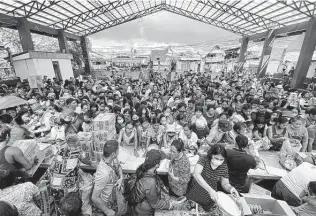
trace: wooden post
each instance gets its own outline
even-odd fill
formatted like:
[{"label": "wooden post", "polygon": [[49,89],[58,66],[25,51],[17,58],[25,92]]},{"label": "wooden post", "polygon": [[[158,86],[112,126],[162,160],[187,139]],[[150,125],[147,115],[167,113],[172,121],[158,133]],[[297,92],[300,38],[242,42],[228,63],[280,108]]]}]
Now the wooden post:
[{"label": "wooden post", "polygon": [[23,18],[18,18],[18,25],[17,27],[23,51],[34,50],[34,45],[32,39],[30,28],[27,19],[22,17]]},{"label": "wooden post", "polygon": [[269,62],[270,56],[272,51],[272,47],[273,41],[275,37],[274,30],[270,30],[269,33],[265,39],[262,52],[259,63],[257,71],[257,77],[259,77],[259,78],[264,76],[266,72],[267,66]]},{"label": "wooden post", "polygon": [[82,52],[84,60],[85,68],[85,73],[87,74],[91,74],[91,69],[90,60],[87,42],[87,38],[84,36],[79,37],[81,38],[81,44]]},{"label": "wooden post", "polygon": [[67,42],[67,38],[64,30],[63,29],[59,29],[58,32],[59,32],[58,37],[59,47],[61,52],[69,53],[68,45]]},{"label": "wooden post", "polygon": [[306,31],[304,39],[300,52],[298,60],[291,83],[291,88],[298,88],[302,87],[307,74],[311,63],[312,58],[315,48],[316,42],[315,37],[316,39],[316,19],[312,17],[309,21]]}]

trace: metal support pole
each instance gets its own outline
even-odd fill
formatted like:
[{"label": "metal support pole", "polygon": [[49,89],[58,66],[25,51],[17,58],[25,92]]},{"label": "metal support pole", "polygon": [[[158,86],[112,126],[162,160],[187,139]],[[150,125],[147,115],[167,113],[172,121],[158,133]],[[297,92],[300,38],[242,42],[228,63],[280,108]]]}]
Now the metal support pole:
[{"label": "metal support pole", "polygon": [[241,40],[241,46],[239,56],[238,63],[244,63],[246,59],[245,53],[246,55],[248,45],[249,39],[248,37],[243,37]]},{"label": "metal support pole", "polygon": [[312,17],[309,21],[302,46],[300,52],[298,60],[291,83],[291,87],[294,88],[298,88],[302,87],[307,74],[311,63],[312,58],[315,48],[316,42],[315,37],[316,39],[316,19]]},{"label": "metal support pole", "polygon": [[259,63],[257,71],[257,77],[259,77],[259,78],[264,76],[266,72],[272,50],[272,45],[275,37],[275,33],[274,30],[270,30],[269,33],[265,39],[262,52]]},{"label": "metal support pole", "polygon": [[82,52],[84,60],[85,68],[85,73],[87,74],[91,74],[91,69],[90,60],[87,42],[87,38],[84,36],[79,37],[81,38],[81,44]]},{"label": "metal support pole", "polygon": [[63,29],[59,29],[58,32],[59,32],[58,37],[59,47],[61,52],[69,53],[68,45],[67,42],[67,38],[64,30]]},{"label": "metal support pole", "polygon": [[34,45],[32,39],[30,28],[27,19],[22,17],[23,18],[18,18],[18,24],[17,28],[19,33],[20,40],[22,47],[23,51],[34,50]]}]

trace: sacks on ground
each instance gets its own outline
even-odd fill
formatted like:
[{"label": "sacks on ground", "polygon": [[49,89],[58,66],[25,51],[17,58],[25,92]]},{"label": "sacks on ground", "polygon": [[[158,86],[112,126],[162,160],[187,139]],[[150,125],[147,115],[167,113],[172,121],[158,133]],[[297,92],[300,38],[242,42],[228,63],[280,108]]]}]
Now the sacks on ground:
[{"label": "sacks on ground", "polygon": [[283,144],[280,151],[280,161],[279,161],[283,168],[290,170],[294,169],[297,165],[295,161],[295,154],[300,151],[300,150],[302,146],[300,142],[298,140],[294,139],[286,139],[283,143]]}]

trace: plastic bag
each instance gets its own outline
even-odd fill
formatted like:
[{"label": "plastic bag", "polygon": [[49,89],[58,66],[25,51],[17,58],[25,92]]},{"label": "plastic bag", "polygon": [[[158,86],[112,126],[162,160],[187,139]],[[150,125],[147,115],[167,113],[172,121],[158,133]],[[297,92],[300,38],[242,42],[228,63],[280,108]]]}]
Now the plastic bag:
[{"label": "plastic bag", "polygon": [[82,214],[87,215],[92,215],[92,208],[91,197],[93,189],[93,183],[94,179],[92,175],[88,173],[83,172],[80,168],[78,172],[79,178],[79,189],[82,201],[83,202],[82,207]]}]

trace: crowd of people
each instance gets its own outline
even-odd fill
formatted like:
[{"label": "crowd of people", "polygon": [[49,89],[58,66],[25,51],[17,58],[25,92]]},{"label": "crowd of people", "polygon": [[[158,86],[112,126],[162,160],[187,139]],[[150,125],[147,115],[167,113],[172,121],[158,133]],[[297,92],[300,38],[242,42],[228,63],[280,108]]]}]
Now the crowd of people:
[{"label": "crowd of people", "polygon": [[[298,215],[316,215],[316,158],[311,154],[302,165],[293,165],[295,152],[313,152],[316,148],[316,94],[313,90],[313,83],[306,89],[290,89],[287,79],[278,80],[258,79],[251,75],[236,75],[211,77],[205,74],[191,74],[187,73],[173,81],[157,76],[148,81],[123,77],[111,77],[100,80],[72,78],[64,81],[43,77],[44,86],[31,89],[26,80],[13,87],[1,86],[1,96],[14,95],[25,100],[26,104],[1,111],[0,122],[0,216],[31,216],[41,215],[41,210],[34,200],[40,200],[38,187],[31,182],[15,183],[20,171],[29,170],[38,163],[36,159],[29,162],[19,148],[11,146],[18,140],[35,139],[41,142],[47,142],[62,148],[67,147],[67,137],[90,128],[93,120],[98,115],[104,113],[114,113],[116,117],[115,127],[117,139],[108,141],[104,144],[102,161],[96,166],[90,200],[96,210],[108,216],[123,214],[122,204],[119,200],[117,191],[129,191],[123,194],[133,215],[154,215],[156,210],[177,210],[196,202],[207,212],[215,211],[218,196],[217,191],[223,191],[238,198],[241,193],[247,193],[251,183],[247,175],[249,169],[255,169],[262,162],[259,150],[273,151],[279,154],[280,162],[285,169],[295,171],[296,175],[283,177],[274,187],[273,197],[287,201]],[[73,192],[66,194],[58,204],[59,214],[71,216],[92,214],[81,210],[83,203],[79,193]],[[135,157],[144,158],[144,163],[137,168],[135,177],[125,177],[118,156],[121,148],[131,148]],[[156,174],[160,164],[166,157],[170,160],[167,184]],[[303,165],[312,172],[303,174],[305,180],[297,183],[295,193],[290,188],[300,176],[299,171]],[[199,157],[192,174],[190,170],[190,160],[194,157]],[[92,165],[88,158],[79,157],[84,164]]]}]

